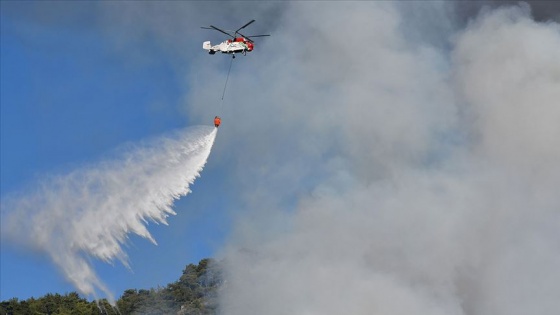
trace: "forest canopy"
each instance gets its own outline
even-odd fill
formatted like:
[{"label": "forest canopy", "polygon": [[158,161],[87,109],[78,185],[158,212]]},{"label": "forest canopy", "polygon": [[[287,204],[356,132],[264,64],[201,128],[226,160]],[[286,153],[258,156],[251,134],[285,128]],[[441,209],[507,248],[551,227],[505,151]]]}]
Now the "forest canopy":
[{"label": "forest canopy", "polygon": [[41,297],[22,300],[15,298],[0,303],[0,315],[50,314],[55,315],[94,315],[105,314],[109,315],[128,314],[142,315],[157,314],[198,315],[216,314],[218,309],[217,292],[223,281],[221,265],[214,260],[206,258],[201,260],[198,265],[190,264],[186,266],[178,280],[163,287],[147,289],[126,289],[116,303],[117,307],[112,307],[105,299],[97,301],[89,301],[74,291],[63,295],[59,294],[47,294]]}]

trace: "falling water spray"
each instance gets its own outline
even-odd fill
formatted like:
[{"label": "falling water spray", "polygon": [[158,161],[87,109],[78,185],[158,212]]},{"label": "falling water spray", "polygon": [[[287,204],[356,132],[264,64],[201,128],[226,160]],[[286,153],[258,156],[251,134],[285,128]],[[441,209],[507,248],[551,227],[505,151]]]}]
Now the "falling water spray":
[{"label": "falling water spray", "polygon": [[61,175],[51,176],[40,181],[30,193],[7,197],[2,202],[3,213],[2,232],[4,238],[14,243],[46,253],[59,268],[68,280],[83,294],[97,298],[100,291],[114,305],[114,297],[95,272],[89,257],[94,257],[106,262],[119,261],[128,267],[128,257],[122,247],[129,233],[134,233],[157,244],[145,225],[150,221],[167,225],[167,216],[175,214],[172,207],[174,201],[190,192],[189,187],[200,174],[208,158],[217,133],[217,128],[205,126],[196,126],[138,144],[130,145],[123,149],[114,157]]}]

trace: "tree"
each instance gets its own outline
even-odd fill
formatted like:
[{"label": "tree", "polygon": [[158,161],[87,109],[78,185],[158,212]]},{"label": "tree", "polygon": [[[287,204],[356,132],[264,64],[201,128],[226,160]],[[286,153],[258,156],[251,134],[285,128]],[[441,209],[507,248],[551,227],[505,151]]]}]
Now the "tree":
[{"label": "tree", "polygon": [[115,315],[119,314],[126,315],[176,314],[187,315],[203,315],[216,314],[218,306],[217,299],[217,292],[222,283],[221,265],[212,259],[202,259],[198,265],[190,264],[186,266],[178,281],[169,284],[165,287],[152,288],[148,290],[144,289],[131,289],[125,290],[121,297],[116,301],[117,309],[110,305],[106,299],[95,301],[88,301],[75,292],[71,292],[64,295],[50,293],[37,299],[33,298],[21,301],[16,298],[0,302],[0,315],[33,315],[37,314],[60,315]]}]

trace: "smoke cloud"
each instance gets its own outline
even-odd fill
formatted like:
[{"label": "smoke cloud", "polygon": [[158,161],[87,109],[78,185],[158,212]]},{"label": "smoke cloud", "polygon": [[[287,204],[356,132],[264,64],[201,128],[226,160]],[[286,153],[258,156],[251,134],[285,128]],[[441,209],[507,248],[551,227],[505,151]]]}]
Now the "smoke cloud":
[{"label": "smoke cloud", "polygon": [[[337,2],[333,3],[290,3],[269,40],[259,41],[250,59],[236,58],[228,91],[228,104],[222,116],[236,120],[222,140],[232,163],[228,174],[238,182],[238,214],[233,235],[221,255],[226,259],[227,283],[221,298],[224,314],[554,314],[560,307],[560,211],[560,165],[560,123],[560,27],[556,22],[535,22],[527,5],[488,8],[458,28],[446,3],[419,3],[420,11],[390,2]],[[195,68],[196,82],[190,104],[201,104],[219,89],[211,83],[218,75]],[[203,107],[189,107],[192,117],[208,115]],[[438,19],[422,19],[413,13],[430,11]]]},{"label": "smoke cloud", "polygon": [[200,126],[186,129],[142,143],[125,146],[113,157],[89,166],[84,166],[66,174],[51,176],[37,184],[31,193],[10,196],[3,200],[2,236],[18,244],[47,253],[70,282],[83,294],[97,297],[99,290],[114,304],[113,295],[98,276],[93,268],[90,256],[108,262],[118,260],[128,267],[128,258],[121,245],[126,244],[129,233],[133,233],[156,243],[146,226],[150,222],[167,224],[167,217],[176,213],[171,208],[174,201],[190,192],[189,187],[199,175],[210,153],[217,131],[214,127]]}]

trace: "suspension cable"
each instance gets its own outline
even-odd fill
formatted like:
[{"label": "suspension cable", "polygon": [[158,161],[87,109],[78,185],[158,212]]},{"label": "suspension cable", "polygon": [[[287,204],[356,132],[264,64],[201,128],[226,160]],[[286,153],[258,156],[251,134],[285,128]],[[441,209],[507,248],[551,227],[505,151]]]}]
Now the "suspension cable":
[{"label": "suspension cable", "polygon": [[222,100],[222,104],[223,102],[223,101],[227,85],[228,82],[231,69],[234,57],[234,54],[231,60],[226,80],[224,87],[224,88],[221,100]]}]

